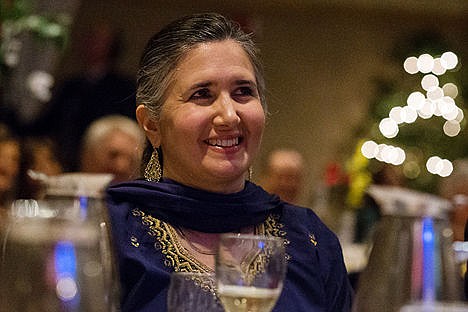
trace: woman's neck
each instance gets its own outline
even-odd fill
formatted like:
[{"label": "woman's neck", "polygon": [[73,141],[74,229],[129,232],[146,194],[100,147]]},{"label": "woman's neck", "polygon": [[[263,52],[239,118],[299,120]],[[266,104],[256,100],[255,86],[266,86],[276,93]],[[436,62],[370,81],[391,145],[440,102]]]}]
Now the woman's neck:
[{"label": "woman's neck", "polygon": [[[180,227],[177,227],[176,230],[178,237],[179,241],[184,248],[193,256],[199,261],[214,271],[215,267],[215,257],[221,233],[208,233],[202,232]],[[254,234],[254,227],[249,227],[244,229],[240,229],[237,233],[250,234]]]}]

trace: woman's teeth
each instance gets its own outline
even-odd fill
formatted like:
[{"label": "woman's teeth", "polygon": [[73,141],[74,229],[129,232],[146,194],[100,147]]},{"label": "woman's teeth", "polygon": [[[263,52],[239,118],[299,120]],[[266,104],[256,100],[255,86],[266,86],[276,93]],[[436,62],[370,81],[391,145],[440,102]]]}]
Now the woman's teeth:
[{"label": "woman's teeth", "polygon": [[239,138],[234,138],[232,139],[211,139],[207,140],[207,142],[209,145],[222,147],[231,147],[239,144]]}]

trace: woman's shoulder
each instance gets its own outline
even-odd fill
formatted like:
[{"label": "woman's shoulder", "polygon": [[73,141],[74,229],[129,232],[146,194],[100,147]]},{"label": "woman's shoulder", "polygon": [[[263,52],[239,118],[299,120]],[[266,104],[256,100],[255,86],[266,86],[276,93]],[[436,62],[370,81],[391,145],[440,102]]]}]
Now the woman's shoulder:
[{"label": "woman's shoulder", "polygon": [[283,216],[286,220],[295,221],[300,221],[300,225],[301,224],[312,226],[326,227],[322,220],[318,216],[311,208],[296,205],[284,202],[283,207]]},{"label": "woman's shoulder", "polygon": [[135,206],[131,201],[123,200],[117,197],[108,194],[105,198],[105,202],[110,223],[114,235],[123,238],[120,236],[125,236],[125,233],[129,231],[129,227],[134,227],[133,222],[129,222],[132,217]]}]

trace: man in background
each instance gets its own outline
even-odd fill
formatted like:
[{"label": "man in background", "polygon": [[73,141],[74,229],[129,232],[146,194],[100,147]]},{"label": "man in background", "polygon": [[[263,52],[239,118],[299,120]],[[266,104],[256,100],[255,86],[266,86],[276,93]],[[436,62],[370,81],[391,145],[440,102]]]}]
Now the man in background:
[{"label": "man in background", "polygon": [[108,173],[114,176],[113,183],[121,182],[131,180],[139,177],[140,162],[141,160],[145,139],[144,133],[135,121],[127,117],[118,115],[110,115],[101,118],[95,121],[90,125],[85,133],[81,150],[80,159],[80,171],[88,173]]},{"label": "man in background", "polygon": [[284,201],[297,205],[304,189],[305,177],[305,165],[303,156],[297,150],[289,149],[278,149],[273,151],[272,151],[268,157],[263,175],[259,184],[267,191],[277,195]]}]

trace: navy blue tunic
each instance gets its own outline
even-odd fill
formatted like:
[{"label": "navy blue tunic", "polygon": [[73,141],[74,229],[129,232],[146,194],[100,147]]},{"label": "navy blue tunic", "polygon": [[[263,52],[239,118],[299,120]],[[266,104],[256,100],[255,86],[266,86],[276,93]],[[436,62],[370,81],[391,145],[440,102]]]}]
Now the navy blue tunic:
[{"label": "navy blue tunic", "polygon": [[260,187],[247,181],[243,192],[232,194],[216,194],[189,188],[170,180],[154,183],[138,180],[113,186],[108,191],[108,203],[114,242],[119,266],[122,290],[122,311],[167,311],[166,299],[170,276],[172,271],[205,271],[205,267],[181,250],[175,241],[175,233],[172,226],[196,224],[190,228],[207,232],[228,232],[238,228],[253,225],[264,230],[264,234],[283,237],[287,241],[288,267],[283,290],[273,312],[350,311],[353,292],[349,282],[339,242],[334,233],[327,228],[312,210],[288,204],[267,193]]}]

